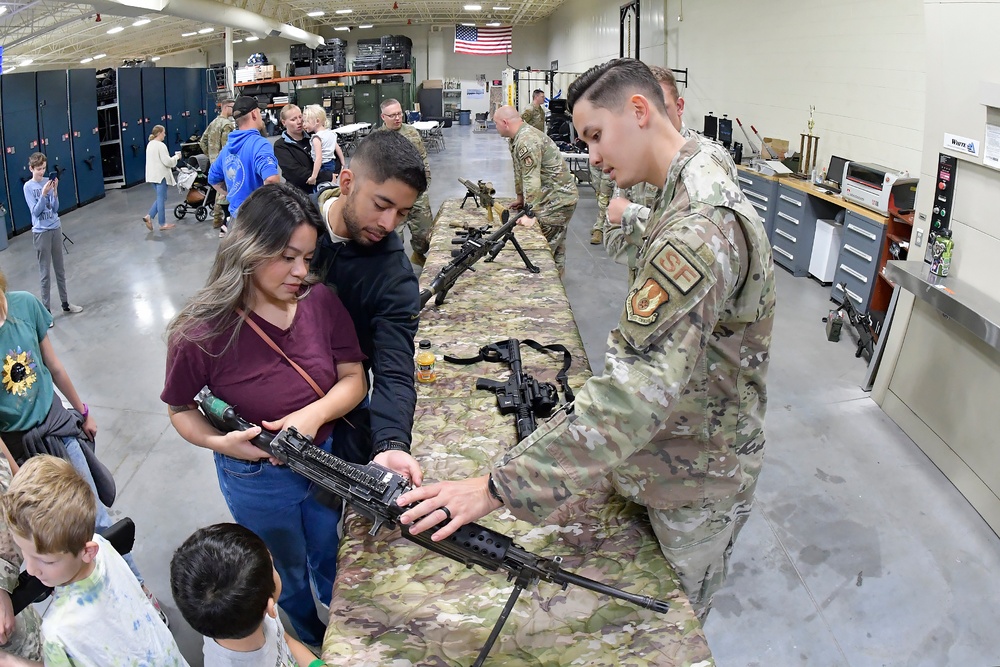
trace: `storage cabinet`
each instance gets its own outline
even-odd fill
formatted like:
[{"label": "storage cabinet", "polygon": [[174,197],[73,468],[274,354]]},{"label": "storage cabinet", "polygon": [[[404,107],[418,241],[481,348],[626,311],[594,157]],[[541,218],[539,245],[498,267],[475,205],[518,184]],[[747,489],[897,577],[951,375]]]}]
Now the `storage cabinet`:
[{"label": "storage cabinet", "polygon": [[757,211],[763,221],[769,241],[773,235],[777,190],[778,186],[777,182],[761,175],[739,170],[738,174],[739,186],[749,201]]},{"label": "storage cabinet", "polygon": [[851,211],[847,211],[844,224],[843,241],[830,298],[841,303],[845,298],[850,298],[859,312],[867,312],[877,277],[885,238],[885,226]]},{"label": "storage cabinet", "polygon": [[82,206],[105,196],[99,130],[97,92],[95,85],[97,71],[92,69],[69,70],[70,127],[72,138],[73,159],[76,181],[77,201]]},{"label": "storage cabinet", "polygon": [[785,185],[778,185],[772,240],[773,259],[796,276],[807,276],[814,235],[816,213],[808,195]]}]

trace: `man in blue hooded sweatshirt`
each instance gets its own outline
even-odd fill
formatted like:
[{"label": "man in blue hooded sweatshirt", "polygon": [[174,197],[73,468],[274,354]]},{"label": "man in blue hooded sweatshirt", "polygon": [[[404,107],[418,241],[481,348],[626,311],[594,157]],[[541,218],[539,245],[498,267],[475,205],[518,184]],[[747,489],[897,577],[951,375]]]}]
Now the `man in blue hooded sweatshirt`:
[{"label": "man in blue hooded sweatshirt", "polygon": [[[232,131],[209,172],[208,181],[220,193],[228,198],[231,218],[235,220],[241,203],[255,190],[264,184],[280,182],[279,168],[272,145],[262,134],[266,130],[256,97],[240,96],[233,106],[233,117],[236,121],[237,129]],[[220,237],[226,232],[224,225]]]}]

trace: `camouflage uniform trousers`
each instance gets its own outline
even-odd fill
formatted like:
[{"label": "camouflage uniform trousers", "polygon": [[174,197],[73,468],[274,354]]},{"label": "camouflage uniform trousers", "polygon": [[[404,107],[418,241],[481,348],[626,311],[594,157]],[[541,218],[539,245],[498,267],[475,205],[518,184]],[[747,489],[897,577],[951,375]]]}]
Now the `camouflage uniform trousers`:
[{"label": "camouflage uniform trousers", "polygon": [[703,621],[708,617],[714,595],[723,585],[728,571],[729,561],[736,538],[749,517],[758,476],[763,459],[763,449],[755,454],[740,457],[745,482],[737,493],[725,499],[667,509],[647,508],[653,530],[659,542],[661,551],[676,572],[697,616]]},{"label": "camouflage uniform trousers", "polygon": [[[433,225],[433,217],[429,201],[428,195],[425,191],[416,201],[404,222],[411,234],[411,246],[414,252],[422,257],[426,257],[430,246],[430,241]],[[403,237],[403,224],[396,228],[398,233]]]},{"label": "camouflage uniform trousers", "polygon": [[[41,661],[42,657],[41,619],[33,607],[29,606],[15,616],[15,626],[6,644],[0,645],[0,650],[31,660]],[[11,537],[9,526],[0,514],[0,587],[9,592],[16,586],[22,560],[20,553]],[[12,479],[11,469],[4,456],[0,455],[0,493],[5,493]]]},{"label": "camouflage uniform trousers", "polygon": [[539,214],[538,219],[540,230],[548,243],[560,278],[564,275],[565,267],[565,244],[568,226],[576,207],[576,201],[570,206]]},{"label": "camouflage uniform trousers", "polygon": [[591,230],[603,232],[607,216],[607,210],[613,189],[612,182],[608,177],[603,174],[603,171],[591,165],[590,167],[591,183],[597,195],[598,211],[597,218]]},{"label": "camouflage uniform trousers", "polygon": [[216,229],[220,228],[225,222],[225,214],[228,209],[228,202],[227,198],[216,191],[215,194],[215,202],[213,212],[213,228]]}]

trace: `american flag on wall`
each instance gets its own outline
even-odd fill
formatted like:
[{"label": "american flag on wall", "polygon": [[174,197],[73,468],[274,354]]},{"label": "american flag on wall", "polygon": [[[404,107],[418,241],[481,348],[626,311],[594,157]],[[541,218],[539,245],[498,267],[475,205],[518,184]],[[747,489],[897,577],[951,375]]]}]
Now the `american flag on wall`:
[{"label": "american flag on wall", "polygon": [[454,52],[475,55],[501,55],[511,53],[512,27],[481,27],[456,25]]}]

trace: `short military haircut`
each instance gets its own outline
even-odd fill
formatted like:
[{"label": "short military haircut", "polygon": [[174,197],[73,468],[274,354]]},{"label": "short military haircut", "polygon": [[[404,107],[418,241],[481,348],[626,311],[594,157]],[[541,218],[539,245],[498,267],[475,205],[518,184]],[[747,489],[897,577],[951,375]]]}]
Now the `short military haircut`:
[{"label": "short military haircut", "polygon": [[67,553],[77,555],[82,552],[87,542],[93,539],[96,521],[96,500],[90,486],[67,460],[48,455],[39,455],[29,459],[14,477],[7,492],[2,498],[4,516],[12,531],[25,540],[31,540],[38,553],[55,555]]},{"label": "short military haircut", "polygon": [[401,105],[399,101],[393,98],[386,98],[380,105],[380,110],[384,112],[389,106],[396,105]]},{"label": "short military haircut", "polygon": [[42,165],[47,163],[47,158],[45,154],[40,152],[35,152],[29,156],[28,164],[30,168],[34,168]]},{"label": "short military haircut", "polygon": [[272,558],[263,540],[247,528],[234,523],[221,523],[196,530],[175,552],[170,563],[171,592],[182,615],[191,627],[204,636],[215,639],[240,639],[252,635],[262,624],[269,600],[275,593]]},{"label": "short military haircut", "polygon": [[427,189],[427,181],[423,161],[419,153],[410,141],[397,131],[376,131],[371,133],[358,143],[351,159],[350,170],[360,177],[368,178],[379,184],[391,179],[396,179],[414,188],[420,195]]},{"label": "short military haircut", "polygon": [[534,97],[540,94],[543,95],[544,95],[544,91],[540,89],[535,89],[532,94],[533,98]]},{"label": "short military haircut", "polygon": [[652,65],[650,70],[656,80],[661,86],[665,86],[672,91],[675,102],[680,96],[676,78],[672,71],[666,68],[656,65]]},{"label": "short military haircut", "polygon": [[661,113],[666,114],[666,108],[663,98],[663,92],[648,66],[638,60],[627,58],[619,58],[591,68],[584,73],[571,84],[568,91],[567,106],[571,113],[577,101],[585,99],[596,107],[608,109],[614,111],[620,110],[630,96],[638,93],[647,98]]}]

